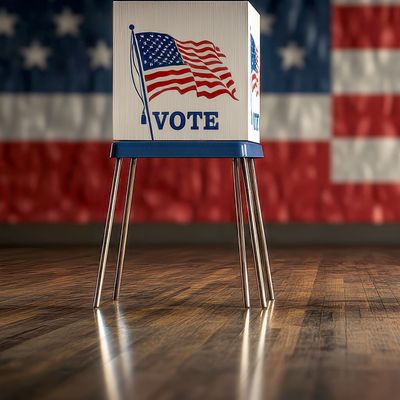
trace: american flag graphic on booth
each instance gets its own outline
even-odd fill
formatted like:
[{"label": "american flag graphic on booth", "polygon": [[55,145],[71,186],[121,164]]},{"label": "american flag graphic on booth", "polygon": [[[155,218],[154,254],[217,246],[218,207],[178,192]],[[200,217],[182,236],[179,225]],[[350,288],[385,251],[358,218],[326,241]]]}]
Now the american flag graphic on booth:
[{"label": "american flag graphic on booth", "polygon": [[[264,215],[271,222],[342,223],[400,223],[400,3],[396,0],[385,1],[351,0],[253,0],[253,4],[261,15],[260,66],[261,127],[260,132],[266,158],[256,162]],[[108,0],[56,0],[49,2],[38,0],[2,0],[0,9],[0,222],[81,222],[104,221],[113,165],[108,158],[112,129],[112,2]],[[135,221],[145,222],[233,222],[231,167],[229,160],[163,160],[161,169],[159,160],[141,160],[138,167]],[[221,67],[226,67],[226,58],[221,57]],[[233,101],[229,94],[223,94],[227,101]],[[150,74],[166,67],[145,71]],[[181,37],[182,43],[193,38]]]},{"label": "american flag graphic on booth", "polygon": [[232,76],[222,59],[226,57],[216,45],[209,40],[195,41],[180,41],[165,33],[149,32],[135,33],[141,57],[144,73],[144,77],[150,101],[165,91],[175,90],[182,94],[195,90],[197,97],[205,97],[211,99],[223,94],[227,94],[236,100],[235,94],[236,90]]},{"label": "american flag graphic on booth", "polygon": [[252,34],[250,34],[250,48],[251,56],[250,54],[251,62],[251,83],[252,93],[253,91],[257,97],[259,94],[260,89],[259,84],[259,52]]}]

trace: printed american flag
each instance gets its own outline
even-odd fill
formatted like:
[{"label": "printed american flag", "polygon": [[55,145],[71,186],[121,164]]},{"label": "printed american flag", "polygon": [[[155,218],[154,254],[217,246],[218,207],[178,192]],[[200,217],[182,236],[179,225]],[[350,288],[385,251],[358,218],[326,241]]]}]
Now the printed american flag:
[{"label": "printed american flag", "polygon": [[251,82],[252,92],[256,92],[255,93],[257,97],[259,94],[259,52],[252,34],[250,34],[250,40],[251,62]]},{"label": "printed american flag", "polygon": [[[400,1],[336,0],[252,0],[261,15],[260,73],[261,77],[261,136],[266,158],[257,162],[264,215],[269,222],[328,222],[400,222],[400,24]],[[40,0],[1,0],[0,12],[0,222],[87,222],[104,220],[112,173],[112,163],[108,158],[112,130],[111,117],[112,2],[108,0],[55,0],[47,2]],[[233,221],[231,166],[229,160],[143,160],[138,163],[134,217],[136,221],[213,222]]]},{"label": "printed american flag", "polygon": [[223,94],[227,94],[236,100],[233,77],[221,59],[226,57],[215,44],[207,40],[197,41],[180,41],[165,33],[150,32],[136,33],[136,35],[144,72],[149,101],[166,91],[175,90],[182,94],[195,90],[198,97],[214,98]]}]

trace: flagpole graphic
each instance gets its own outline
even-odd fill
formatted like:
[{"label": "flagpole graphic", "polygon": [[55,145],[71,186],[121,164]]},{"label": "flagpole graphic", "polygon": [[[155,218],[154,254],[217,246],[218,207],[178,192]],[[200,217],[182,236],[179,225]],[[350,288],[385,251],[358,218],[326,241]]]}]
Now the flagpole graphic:
[{"label": "flagpole graphic", "polygon": [[[130,23],[129,28],[131,31],[131,53],[132,51],[132,46],[134,49],[138,66],[138,71],[141,84],[142,91],[142,95],[141,99],[143,103],[146,114],[151,137],[151,140],[154,140],[153,130],[150,115],[148,104],[147,94],[146,87],[144,80],[143,72],[142,67],[142,63],[134,31],[134,25]],[[133,83],[135,86],[135,83],[132,69],[131,67],[131,71]],[[138,92],[139,98],[140,96]],[[143,117],[142,122],[143,124]]]}]

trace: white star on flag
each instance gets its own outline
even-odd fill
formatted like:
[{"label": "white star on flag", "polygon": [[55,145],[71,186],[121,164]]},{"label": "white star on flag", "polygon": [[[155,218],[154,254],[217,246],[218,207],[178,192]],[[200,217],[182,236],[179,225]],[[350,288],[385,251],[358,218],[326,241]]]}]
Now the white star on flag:
[{"label": "white star on flag", "polygon": [[95,47],[89,49],[88,52],[90,56],[91,60],[91,64],[92,68],[101,68],[99,67],[107,68],[111,68],[112,56],[112,52],[105,42],[101,40],[97,42]]},{"label": "white star on flag", "polygon": [[25,47],[20,50],[24,58],[24,64],[26,68],[31,69],[35,67],[40,68],[38,69],[43,69],[47,68],[47,59],[51,52],[49,48],[44,47],[37,41],[33,41],[29,47]]},{"label": "white star on flag", "polygon": [[0,9],[0,35],[2,35],[13,36],[15,32],[15,23],[17,22],[18,18],[14,15],[9,13],[4,9]]},{"label": "white star on flag", "polygon": [[261,33],[266,35],[269,36],[272,34],[273,25],[275,20],[274,16],[271,16],[273,15],[267,13],[263,13],[262,15],[261,13],[260,24],[260,29]]},{"label": "white star on flag", "polygon": [[60,14],[56,14],[53,19],[57,27],[57,35],[60,36],[68,35],[69,34],[76,37],[79,33],[79,25],[82,21],[82,17],[77,14],[72,13],[69,8],[64,8]]},{"label": "white star on flag", "polygon": [[294,42],[289,42],[287,46],[279,49],[279,54],[282,59],[282,68],[286,71],[292,68],[298,68],[300,69],[304,67],[304,63],[305,51],[301,48]]}]

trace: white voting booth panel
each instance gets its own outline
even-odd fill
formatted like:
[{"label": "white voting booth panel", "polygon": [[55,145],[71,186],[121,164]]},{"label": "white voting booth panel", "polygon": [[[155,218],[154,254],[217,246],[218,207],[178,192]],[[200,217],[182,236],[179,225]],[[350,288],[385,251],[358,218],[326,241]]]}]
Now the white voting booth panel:
[{"label": "white voting booth panel", "polygon": [[247,1],[114,1],[113,78],[113,140],[238,140],[259,142],[260,85],[259,78],[259,14]]}]

